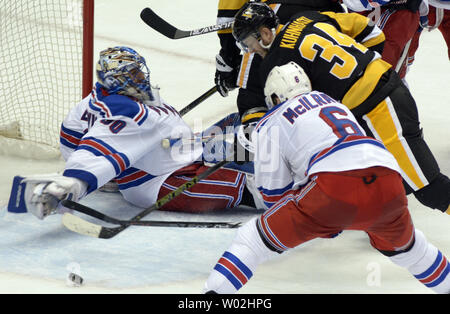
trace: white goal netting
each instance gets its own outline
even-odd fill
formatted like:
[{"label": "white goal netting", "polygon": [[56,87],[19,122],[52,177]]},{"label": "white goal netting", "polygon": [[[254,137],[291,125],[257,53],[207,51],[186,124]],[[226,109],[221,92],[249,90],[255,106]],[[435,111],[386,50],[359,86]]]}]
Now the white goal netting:
[{"label": "white goal netting", "polygon": [[32,143],[42,144],[56,150],[59,146],[59,129],[62,121],[70,108],[82,99],[83,31],[83,0],[0,0],[0,136],[17,138]]}]

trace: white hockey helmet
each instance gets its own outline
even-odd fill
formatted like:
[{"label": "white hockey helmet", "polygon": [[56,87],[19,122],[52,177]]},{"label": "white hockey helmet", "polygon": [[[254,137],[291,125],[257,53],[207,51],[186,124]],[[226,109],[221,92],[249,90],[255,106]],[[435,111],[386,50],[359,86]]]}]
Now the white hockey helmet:
[{"label": "white hockey helmet", "polygon": [[307,75],[304,71],[303,68],[293,61],[281,66],[276,66],[270,71],[265,84],[264,91],[266,103],[269,108],[270,109],[276,105],[273,98],[278,97],[282,103],[283,102],[291,98],[300,94],[309,92],[312,90],[311,83]]}]

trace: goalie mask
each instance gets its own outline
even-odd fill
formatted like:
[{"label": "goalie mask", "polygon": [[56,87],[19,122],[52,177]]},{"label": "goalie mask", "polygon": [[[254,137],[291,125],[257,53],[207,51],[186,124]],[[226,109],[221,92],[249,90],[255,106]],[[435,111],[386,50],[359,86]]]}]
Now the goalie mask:
[{"label": "goalie mask", "polygon": [[270,109],[277,105],[276,100],[276,96],[282,102],[301,94],[310,92],[312,90],[311,83],[307,75],[304,71],[303,68],[296,63],[292,61],[282,66],[276,66],[270,71],[265,84],[264,91],[266,103],[269,108]]},{"label": "goalie mask", "polygon": [[135,98],[141,101],[154,100],[150,80],[150,72],[146,64],[145,59],[134,50],[130,48],[122,46],[109,48],[100,52],[100,57],[97,66],[97,76],[98,82],[106,88],[109,93],[127,95]]}]

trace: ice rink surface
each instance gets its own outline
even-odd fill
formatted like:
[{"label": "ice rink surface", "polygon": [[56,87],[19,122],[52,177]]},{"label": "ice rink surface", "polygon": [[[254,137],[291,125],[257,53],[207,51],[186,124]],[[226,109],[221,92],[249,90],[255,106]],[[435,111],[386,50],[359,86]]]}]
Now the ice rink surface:
[{"label": "ice rink surface", "polygon": [[[28,214],[13,215],[5,211],[13,176],[61,171],[64,167],[62,160],[32,160],[0,155],[0,293],[122,293],[195,294],[201,292],[204,282],[215,263],[233,239],[236,230],[131,227],[113,239],[103,240],[81,236],[65,229],[61,223],[61,216],[55,214],[42,222]],[[150,29],[139,18],[140,11],[148,6],[178,28],[189,29],[215,24],[217,1],[199,0],[192,2],[173,0],[169,2],[146,0],[134,0],[128,3],[117,0],[96,0],[95,56],[104,48],[117,45],[129,45],[144,55],[151,70],[151,83],[160,85],[162,98],[179,110],[213,86],[215,68],[214,58],[219,49],[216,33],[178,40],[171,40]],[[386,258],[370,247],[367,236],[361,232],[346,231],[334,239],[318,239],[294,249],[259,267],[248,284],[239,291],[243,294],[256,293],[274,294],[307,293],[362,293],[366,294],[393,293],[431,293],[403,269],[394,265]],[[440,165],[443,173],[450,174],[450,133],[448,125],[450,113],[450,66],[444,41],[439,30],[422,35],[415,62],[406,79],[417,102],[425,137]],[[424,232],[428,239],[450,257],[449,216],[422,206],[413,197],[409,197],[410,209],[416,227]],[[235,91],[226,99],[216,94],[184,117],[197,132],[234,110]],[[138,209],[130,207],[116,194],[96,193],[85,201],[91,206],[120,217],[129,217]],[[68,287],[65,280],[73,268],[80,272],[85,281],[81,288]],[[154,213],[165,219],[187,218],[184,214]],[[211,218],[230,219],[249,219],[249,214],[238,216],[219,215]]]}]

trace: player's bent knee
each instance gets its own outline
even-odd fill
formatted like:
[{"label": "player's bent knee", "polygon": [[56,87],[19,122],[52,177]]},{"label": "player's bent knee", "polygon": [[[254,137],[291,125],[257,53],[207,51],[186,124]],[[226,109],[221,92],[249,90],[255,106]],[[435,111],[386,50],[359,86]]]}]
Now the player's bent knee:
[{"label": "player's bent knee", "polygon": [[254,255],[253,257],[255,264],[259,264],[273,256],[280,255],[276,252],[275,252],[268,247],[266,245],[259,234],[257,227],[257,218],[253,218],[241,227],[238,231],[235,241],[236,245],[246,246],[248,250],[249,247],[251,252],[252,251]]},{"label": "player's bent knee", "polygon": [[443,212],[447,211],[449,207],[450,203],[450,179],[445,175],[440,173],[430,184],[419,190],[413,193],[419,202],[428,207],[439,210]]},{"label": "player's bent knee", "polygon": [[436,249],[429,244],[423,233],[419,230],[415,228],[415,237],[414,242],[411,248],[405,252],[389,257],[394,263],[402,267],[408,268],[413,266],[419,263],[427,254],[429,250]]}]

